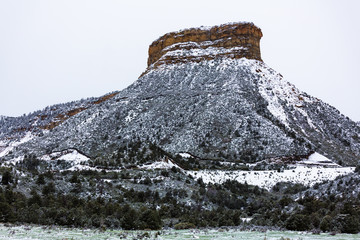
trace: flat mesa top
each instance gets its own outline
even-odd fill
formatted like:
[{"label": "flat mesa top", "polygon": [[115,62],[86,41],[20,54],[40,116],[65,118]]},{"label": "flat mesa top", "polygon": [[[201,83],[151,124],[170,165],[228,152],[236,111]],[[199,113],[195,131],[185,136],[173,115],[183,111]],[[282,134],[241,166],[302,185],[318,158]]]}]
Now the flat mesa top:
[{"label": "flat mesa top", "polygon": [[[193,49],[194,44],[186,44],[178,45],[181,43],[197,43],[201,44],[200,48],[204,50],[211,47],[226,49],[237,47],[237,48],[241,47],[248,50],[240,53],[230,51],[228,55],[233,55],[237,58],[244,57],[251,59],[261,60],[260,47],[260,40],[262,36],[261,29],[251,22],[237,22],[235,23],[230,23],[209,27],[201,27],[185,29],[178,31],[167,33],[156,40],[150,45],[149,50],[148,66],[156,62],[164,56],[170,50],[177,50],[182,49],[189,50]],[[178,55],[176,60],[173,56],[170,60],[169,56],[160,64],[167,63],[179,62],[178,60],[184,63],[184,56],[180,60]]]},{"label": "flat mesa top", "polygon": [[151,45],[155,44],[165,38],[176,35],[187,34],[194,32],[199,32],[197,33],[206,32],[214,32],[224,30],[228,30],[240,28],[252,28],[253,30],[261,33],[261,29],[254,24],[253,22],[248,22],[242,21],[240,22],[233,22],[219,25],[211,26],[204,26],[189,28],[182,29],[177,31],[170,32],[163,35],[154,41]]}]

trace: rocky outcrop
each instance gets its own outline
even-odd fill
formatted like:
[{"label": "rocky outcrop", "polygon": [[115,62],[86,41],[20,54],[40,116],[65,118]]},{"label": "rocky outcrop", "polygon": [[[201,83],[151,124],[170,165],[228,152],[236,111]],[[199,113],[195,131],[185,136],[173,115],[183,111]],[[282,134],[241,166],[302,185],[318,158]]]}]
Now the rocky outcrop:
[{"label": "rocky outcrop", "polygon": [[210,60],[219,57],[226,56],[232,58],[240,58],[244,57],[250,59],[261,60],[260,45],[260,40],[262,36],[261,29],[256,26],[252,23],[242,22],[240,23],[234,23],[211,27],[190,28],[181,31],[168,33],[156,40],[150,45],[149,50],[148,66],[154,65],[155,67],[163,64],[167,64],[189,62],[199,62],[203,60]]}]

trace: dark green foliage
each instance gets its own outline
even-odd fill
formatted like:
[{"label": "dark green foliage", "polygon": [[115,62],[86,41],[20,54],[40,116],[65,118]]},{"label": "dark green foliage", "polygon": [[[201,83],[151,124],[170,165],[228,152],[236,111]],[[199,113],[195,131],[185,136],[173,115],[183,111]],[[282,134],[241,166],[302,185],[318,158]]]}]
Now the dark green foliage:
[{"label": "dark green foliage", "polygon": [[290,230],[303,231],[310,229],[310,217],[302,214],[295,214],[288,218],[285,224],[285,227]]},{"label": "dark green foliage", "polygon": [[9,170],[7,170],[3,173],[2,178],[1,182],[2,184],[3,185],[9,185],[7,184],[12,183],[12,176]]},{"label": "dark green foliage", "polygon": [[41,185],[45,184],[45,178],[43,174],[40,174],[38,177],[37,181],[35,182],[39,185]]},{"label": "dark green foliage", "polygon": [[147,185],[151,185],[152,184],[152,180],[148,177],[147,177],[140,183]]},{"label": "dark green foliage", "polygon": [[33,189],[31,192],[31,196],[28,200],[28,206],[35,205],[35,204],[40,207],[41,205],[42,207],[42,199],[40,195],[36,192],[37,191]]},{"label": "dark green foliage", "polygon": [[138,214],[137,211],[131,208],[127,205],[126,204],[123,211],[124,213],[122,221],[121,227],[126,230],[131,230],[138,229],[137,220],[138,220],[137,218]]},{"label": "dark green foliage", "polygon": [[161,175],[165,177],[169,177],[169,172],[166,170],[162,170],[161,173]]},{"label": "dark green foliage", "polygon": [[188,229],[196,228],[196,227],[193,223],[183,222],[182,222],[177,224],[173,227],[177,230]]},{"label": "dark green foliage", "polygon": [[75,171],[69,181],[72,183],[80,183],[80,180],[78,178],[78,173],[76,172]]},{"label": "dark green foliage", "polygon": [[331,216],[327,215],[324,217],[323,218],[320,223],[320,226],[319,226],[322,231],[326,232],[331,230],[331,224],[332,220]]},{"label": "dark green foliage", "polygon": [[[163,223],[167,226],[174,226],[174,223],[185,223],[189,226],[205,227],[237,226],[242,224],[241,217],[252,217],[252,224],[274,226],[291,230],[307,231],[311,230],[336,231],[354,233],[360,230],[360,196],[349,198],[332,194],[314,197],[300,192],[308,189],[301,184],[279,183],[269,192],[259,187],[228,180],[222,184],[206,184],[200,177],[195,181],[193,177],[186,176],[184,172],[175,167],[165,170],[146,170],[136,167],[139,162],[147,163],[161,159],[174,159],[160,148],[150,144],[146,146],[137,140],[123,148],[114,159],[110,159],[113,163],[106,163],[109,159],[97,158],[94,164],[106,165],[111,168],[120,163],[126,166],[120,171],[83,171],[73,172],[67,171],[51,172],[47,169],[29,166],[34,170],[30,173],[37,182],[30,194],[22,194],[17,192],[24,191],[15,184],[9,184],[13,178],[9,169],[8,177],[4,172],[2,181],[6,190],[0,189],[0,222],[18,222],[83,227],[136,229],[160,229]],[[223,167],[218,159],[206,161],[196,158],[183,159],[179,154],[175,159],[176,163],[194,169],[210,164],[217,169]],[[341,187],[356,185],[355,179],[340,179],[336,184]],[[162,181],[183,182],[178,188],[167,184],[162,185]],[[323,189],[320,184],[313,189]],[[58,187],[58,183],[63,183],[64,187]],[[159,178],[155,176],[162,176],[167,179]],[[229,153],[219,154],[224,156]],[[96,198],[92,196],[104,196]],[[20,177],[16,174],[14,178]],[[104,181],[108,179],[113,181]]]},{"label": "dark green foliage", "polygon": [[356,234],[357,233],[360,231],[360,227],[359,216],[349,215],[347,215],[342,222],[342,225],[341,232],[346,233]]},{"label": "dark green foliage", "polygon": [[55,193],[55,186],[53,182],[51,182],[49,183],[43,187],[42,193],[43,195],[47,195],[53,193]]},{"label": "dark green foliage", "polygon": [[286,196],[285,196],[279,200],[279,203],[281,207],[283,207],[287,206],[293,202],[293,201],[290,197]]},{"label": "dark green foliage", "polygon": [[178,166],[179,165],[182,168],[186,170],[202,169],[204,167],[199,163],[198,159],[191,157],[185,160],[180,155],[176,155],[174,159],[174,160]]},{"label": "dark green foliage", "polygon": [[147,229],[156,230],[161,228],[161,219],[158,212],[157,211],[148,209],[149,210],[145,210],[141,215],[139,220],[143,223],[140,224],[142,225],[141,229]]},{"label": "dark green foliage", "polygon": [[[287,219],[285,223],[285,227],[290,230],[297,230],[301,231],[314,229],[320,229],[323,231],[340,231],[344,233],[356,233],[360,231],[360,198],[343,198],[330,195],[331,196],[318,198],[310,196],[306,196],[298,200],[297,203],[302,205],[304,209],[292,213]],[[283,198],[279,203],[287,202]]]},{"label": "dark green foliage", "polygon": [[15,222],[17,221],[26,223],[47,224],[54,224],[67,226],[84,227],[112,227],[128,229],[149,229],[156,230],[161,228],[161,219],[158,211],[144,207],[140,212],[127,205],[122,206],[118,203],[111,202],[100,198],[94,199],[89,198],[85,200],[72,195],[48,195],[43,197],[34,190],[31,191],[31,195],[28,199],[22,194],[9,190],[4,191],[0,190],[0,221],[5,222]]},{"label": "dark green foliage", "polygon": [[27,156],[25,154],[24,160],[20,161],[17,165],[28,170],[29,171],[36,171],[40,165],[41,163],[41,162],[35,155],[31,155]]},{"label": "dark green foliage", "polygon": [[[34,188],[28,198],[21,194],[16,192],[9,188],[5,190],[0,189],[0,220],[4,222],[19,222],[43,224],[51,224],[80,227],[121,228],[129,230],[138,229],[160,229],[162,225],[162,219],[177,219],[181,222],[188,223],[192,226],[203,227],[238,226],[241,222],[240,218],[242,214],[253,217],[253,224],[278,226],[297,231],[306,231],[314,229],[320,229],[324,231],[337,231],[352,233],[359,231],[360,199],[345,199],[333,196],[318,198],[307,196],[295,201],[287,195],[279,194],[273,194],[256,187],[234,181],[228,181],[221,185],[217,184],[204,184],[200,179],[196,186],[190,194],[184,189],[167,189],[166,194],[160,197],[159,192],[150,190],[140,191],[122,189],[124,195],[115,200],[99,198],[94,199],[90,197],[84,199],[77,197],[77,193],[82,193],[81,182],[74,183],[70,195],[56,194],[55,184],[50,182],[43,186],[41,195]],[[195,203],[188,207],[177,200],[190,197]],[[211,210],[207,210],[201,207],[207,201],[219,207]],[[298,205],[302,206],[289,213],[283,213],[284,208]],[[161,206],[160,210],[154,210],[154,206]]]}]

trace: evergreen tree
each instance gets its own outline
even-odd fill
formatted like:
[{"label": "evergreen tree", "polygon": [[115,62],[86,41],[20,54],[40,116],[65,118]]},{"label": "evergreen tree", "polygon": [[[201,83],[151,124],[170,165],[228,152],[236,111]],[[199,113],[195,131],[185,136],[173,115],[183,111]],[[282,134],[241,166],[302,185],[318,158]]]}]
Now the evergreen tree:
[{"label": "evergreen tree", "polygon": [[45,179],[43,174],[40,174],[38,177],[37,181],[35,182],[39,185],[41,185],[45,184]]},{"label": "evergreen tree", "polygon": [[10,171],[7,170],[7,172],[6,170],[2,177],[1,183],[4,185],[9,185],[7,184],[12,183],[12,176],[10,172]]}]

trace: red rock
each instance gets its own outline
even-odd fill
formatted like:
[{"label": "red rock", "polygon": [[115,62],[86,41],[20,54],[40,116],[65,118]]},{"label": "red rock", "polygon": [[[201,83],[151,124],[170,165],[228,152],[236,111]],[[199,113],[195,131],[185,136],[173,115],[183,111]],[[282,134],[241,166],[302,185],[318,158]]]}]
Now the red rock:
[{"label": "red rock", "polygon": [[250,59],[254,59],[262,61],[260,50],[260,40],[262,36],[261,29],[257,27],[252,23],[232,23],[208,28],[191,28],[176,32],[167,33],[152,43],[149,48],[148,66],[154,64],[153,67],[165,64],[182,63],[192,61],[198,62],[204,60],[214,59],[220,57],[240,58],[244,57]]}]

